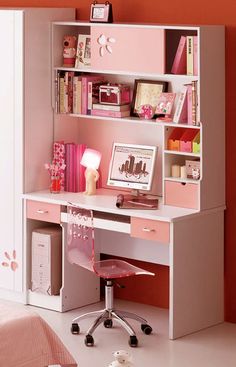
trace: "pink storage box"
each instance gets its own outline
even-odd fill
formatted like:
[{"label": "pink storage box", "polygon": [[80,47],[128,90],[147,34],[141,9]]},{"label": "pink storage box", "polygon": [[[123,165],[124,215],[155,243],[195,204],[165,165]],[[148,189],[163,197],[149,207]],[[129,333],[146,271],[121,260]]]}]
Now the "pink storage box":
[{"label": "pink storage box", "polygon": [[199,130],[195,129],[187,129],[181,137],[180,140],[180,151],[187,152],[192,152],[193,150],[193,141],[197,134],[198,134]]},{"label": "pink storage box", "polygon": [[108,84],[106,85],[101,85],[99,88],[99,103],[103,104],[114,105],[120,105],[129,104],[130,102],[130,87],[124,84]]}]

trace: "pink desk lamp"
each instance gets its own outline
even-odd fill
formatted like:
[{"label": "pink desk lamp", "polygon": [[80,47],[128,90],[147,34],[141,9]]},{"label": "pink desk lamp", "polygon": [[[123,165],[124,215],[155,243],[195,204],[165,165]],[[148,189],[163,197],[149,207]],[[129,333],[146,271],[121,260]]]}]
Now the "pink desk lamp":
[{"label": "pink desk lamp", "polygon": [[97,170],[99,167],[101,159],[101,153],[93,149],[91,149],[87,148],[84,152],[80,163],[85,167],[86,167],[85,173],[86,185],[86,190],[84,193],[87,195],[95,195],[96,193],[96,183],[99,178],[99,174]]}]

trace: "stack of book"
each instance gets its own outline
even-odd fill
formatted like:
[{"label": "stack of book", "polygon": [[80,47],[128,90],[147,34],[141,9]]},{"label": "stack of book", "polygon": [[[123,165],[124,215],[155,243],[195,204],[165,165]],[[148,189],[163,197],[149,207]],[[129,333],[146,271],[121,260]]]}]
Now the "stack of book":
[{"label": "stack of book", "polygon": [[64,187],[65,191],[70,192],[77,192],[84,191],[85,189],[85,178],[84,173],[85,169],[80,163],[83,153],[86,148],[87,147],[83,144],[67,143],[65,145],[65,162],[66,166],[65,171],[65,180]]},{"label": "stack of book", "polygon": [[189,84],[187,84],[183,86],[181,91],[180,91],[176,106],[175,111],[173,118],[173,122],[178,123],[186,123],[190,125],[199,125],[199,121],[197,113],[198,98],[197,97],[197,81],[193,81]]},{"label": "stack of book", "polygon": [[55,84],[56,92],[56,112],[59,113],[84,114],[84,115],[91,114],[92,104],[98,102],[99,91],[99,87],[104,81],[103,76],[85,75],[80,75],[79,73],[72,71],[58,71]]},{"label": "stack of book", "polygon": [[110,105],[98,103],[94,103],[93,106],[93,108],[91,112],[91,115],[98,116],[110,117],[114,117],[119,118],[126,117],[130,116],[130,104],[118,105]]},{"label": "stack of book", "polygon": [[181,74],[194,75],[198,75],[198,37],[193,35],[189,36],[182,35],[180,38],[176,53],[174,59],[171,70],[172,75],[173,74]]}]

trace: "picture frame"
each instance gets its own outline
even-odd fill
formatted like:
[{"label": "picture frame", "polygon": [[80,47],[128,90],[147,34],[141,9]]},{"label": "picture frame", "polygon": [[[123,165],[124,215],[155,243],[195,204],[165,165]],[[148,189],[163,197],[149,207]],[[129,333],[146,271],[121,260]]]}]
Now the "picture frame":
[{"label": "picture frame", "polygon": [[107,1],[106,2],[102,4],[98,4],[97,1],[95,1],[91,4],[90,17],[90,22],[108,23],[112,23],[113,21],[112,4]]},{"label": "picture frame", "polygon": [[153,111],[155,112],[157,107],[158,101],[161,94],[162,93],[167,92],[168,86],[168,82],[162,81],[153,80],[135,79],[134,86],[133,97],[131,105],[131,115],[139,117],[139,112],[142,106],[147,105],[152,106]]},{"label": "picture frame", "polygon": [[76,53],[75,68],[91,67],[91,35],[79,34],[78,36],[78,40]]}]

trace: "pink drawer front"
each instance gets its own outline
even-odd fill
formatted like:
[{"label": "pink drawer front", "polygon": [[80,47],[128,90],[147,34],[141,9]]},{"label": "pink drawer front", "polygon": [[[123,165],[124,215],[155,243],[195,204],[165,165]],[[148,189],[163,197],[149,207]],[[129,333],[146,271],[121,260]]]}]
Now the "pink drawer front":
[{"label": "pink drawer front", "polygon": [[26,210],[27,212],[27,218],[32,219],[44,221],[54,223],[60,223],[60,219],[61,209],[60,205],[47,203],[36,201],[27,200]]},{"label": "pink drawer front", "polygon": [[120,26],[93,26],[91,29],[91,68],[101,70],[107,70],[126,71],[152,73],[165,73],[165,33],[163,29],[144,28]]},{"label": "pink drawer front", "polygon": [[150,240],[157,241],[165,243],[169,243],[170,232],[169,223],[167,222],[152,220],[146,220],[142,218],[137,218],[131,217],[131,237],[135,237]]},{"label": "pink drawer front", "polygon": [[198,184],[186,183],[185,184],[178,182],[166,181],[165,184],[165,204],[175,206],[194,209],[198,209],[199,186]]}]

